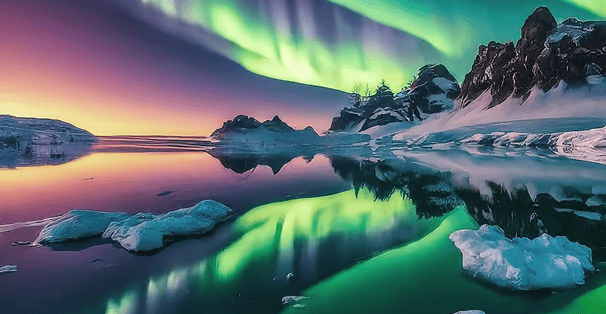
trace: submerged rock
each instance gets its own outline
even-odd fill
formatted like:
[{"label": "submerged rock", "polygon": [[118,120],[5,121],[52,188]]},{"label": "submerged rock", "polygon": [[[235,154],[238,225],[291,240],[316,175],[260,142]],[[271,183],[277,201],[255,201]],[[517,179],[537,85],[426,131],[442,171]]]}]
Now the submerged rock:
[{"label": "submerged rock", "polygon": [[596,270],[592,264],[592,250],[583,245],[572,242],[563,236],[554,237],[544,234],[533,240],[526,238],[519,238],[507,239],[500,227],[483,225],[477,230],[461,230],[451,233],[450,238],[463,254],[463,268],[475,277],[484,279],[502,287],[520,290],[530,290],[546,288],[555,289],[584,284],[584,272]]},{"label": "submerged rock", "polygon": [[117,213],[99,212],[87,210],[72,210],[44,227],[35,242],[42,244],[56,243],[76,240],[100,235],[118,242],[121,246],[130,251],[149,251],[162,248],[167,237],[174,237],[205,234],[210,231],[220,222],[225,220],[233,215],[233,211],[224,205],[212,200],[205,200],[192,207],[177,210],[164,214],[158,215],[147,213],[139,213],[134,216],[126,213]]}]

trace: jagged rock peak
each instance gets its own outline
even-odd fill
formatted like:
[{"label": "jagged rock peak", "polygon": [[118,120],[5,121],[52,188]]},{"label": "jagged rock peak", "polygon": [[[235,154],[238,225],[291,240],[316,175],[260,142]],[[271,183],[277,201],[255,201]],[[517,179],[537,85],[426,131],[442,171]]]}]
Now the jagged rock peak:
[{"label": "jagged rock peak", "polygon": [[243,115],[238,115],[232,120],[225,121],[222,127],[214,131],[211,136],[219,139],[228,133],[242,133],[260,129],[265,129],[271,132],[291,132],[295,131],[294,129],[284,122],[276,115],[271,120],[267,120],[261,123],[256,118]]},{"label": "jagged rock peak", "polygon": [[383,83],[378,86],[374,94],[367,97],[363,97],[355,92],[351,94],[352,107],[346,107],[341,111],[339,116],[334,118],[329,131],[342,131],[354,129],[358,131],[363,131],[376,126],[381,126],[396,122],[411,122],[424,119],[423,115],[431,114],[443,111],[453,107],[453,100],[460,94],[460,85],[443,64],[434,64],[421,67],[418,74],[408,87],[403,89],[395,95],[388,86]]},{"label": "jagged rock peak", "polygon": [[602,76],[606,67],[606,21],[595,21],[584,22],[571,18],[558,25],[554,17],[546,7],[539,7],[527,18],[521,30],[521,38],[514,48],[513,43],[500,44],[493,41],[486,46],[481,45],[471,70],[465,77],[458,102],[461,107],[465,107],[486,92],[490,92],[490,101],[486,107],[493,107],[501,103],[511,96],[524,100],[535,86],[546,92],[562,81],[568,84],[586,84],[588,76]]}]

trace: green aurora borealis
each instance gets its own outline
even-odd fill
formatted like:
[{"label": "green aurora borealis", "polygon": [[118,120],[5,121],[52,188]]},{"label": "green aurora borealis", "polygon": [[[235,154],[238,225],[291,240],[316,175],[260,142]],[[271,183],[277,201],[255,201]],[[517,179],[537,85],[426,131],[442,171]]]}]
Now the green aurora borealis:
[{"label": "green aurora borealis", "polygon": [[[139,16],[170,33],[176,34],[209,48],[233,60],[252,72],[277,79],[349,91],[358,82],[375,85],[383,79],[395,90],[412,79],[418,68],[427,63],[443,62],[460,81],[469,70],[479,46],[494,40],[504,42],[518,39],[521,25],[537,6],[546,5],[559,22],[569,17],[584,19],[599,19],[606,16],[606,0],[549,0],[541,1],[499,0],[459,1],[441,0],[413,1],[393,0],[379,1],[357,0],[304,0],[290,1],[280,0],[230,1],[141,0],[143,5],[131,7]],[[161,11],[165,16],[150,13],[153,9]]]}]

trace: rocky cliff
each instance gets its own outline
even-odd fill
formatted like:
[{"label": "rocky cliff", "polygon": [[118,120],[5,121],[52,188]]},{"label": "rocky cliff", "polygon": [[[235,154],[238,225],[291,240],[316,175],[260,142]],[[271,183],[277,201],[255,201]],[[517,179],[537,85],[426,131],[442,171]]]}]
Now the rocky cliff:
[{"label": "rocky cliff", "polygon": [[461,107],[465,107],[486,92],[490,93],[489,108],[498,105],[511,96],[525,100],[529,95],[531,90],[536,87],[546,92],[558,85],[562,81],[573,86],[589,83],[596,78],[604,75],[606,68],[606,21],[593,21],[583,22],[571,17],[558,25],[554,17],[546,7],[538,7],[527,19],[521,29],[521,38],[515,45],[511,42],[504,44],[493,42],[480,46],[471,70],[465,77],[458,100]]},{"label": "rocky cliff", "polygon": [[444,65],[437,65],[427,65],[421,68],[414,81],[406,88],[394,95],[390,88],[383,84],[379,86],[373,95],[363,97],[356,93],[351,94],[352,106],[344,108],[341,112],[339,117],[334,117],[329,131],[343,131],[350,130],[363,131],[376,126],[381,126],[396,122],[411,122],[423,120],[428,115],[453,108],[453,100],[460,94],[460,87],[456,80]]}]

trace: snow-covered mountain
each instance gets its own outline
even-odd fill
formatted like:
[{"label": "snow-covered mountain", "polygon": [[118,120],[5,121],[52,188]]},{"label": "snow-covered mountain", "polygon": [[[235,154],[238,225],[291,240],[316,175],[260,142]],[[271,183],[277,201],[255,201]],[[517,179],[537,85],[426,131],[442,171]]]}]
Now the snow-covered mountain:
[{"label": "snow-covered mountain", "polygon": [[596,80],[605,74],[606,66],[606,21],[593,22],[595,21],[583,22],[571,17],[558,25],[554,17],[546,7],[539,7],[526,20],[521,30],[521,38],[514,47],[514,42],[503,44],[492,41],[487,46],[481,45],[471,70],[465,77],[459,101],[461,108],[471,105],[487,91],[491,96],[484,100],[489,108],[502,104],[508,97],[520,98],[522,102],[528,98],[534,86],[545,93],[557,86],[562,81],[569,85],[583,85]]},{"label": "snow-covered mountain", "polygon": [[30,118],[15,117],[8,115],[0,115],[0,148],[5,148],[9,146],[26,145],[55,145],[63,143],[76,142],[90,142],[95,140],[95,137],[89,132],[62,121],[50,119]]},{"label": "snow-covered mountain", "polygon": [[224,122],[223,126],[212,133],[211,137],[216,140],[226,140],[248,142],[265,142],[291,142],[295,143],[303,141],[313,141],[319,137],[312,127],[309,126],[302,130],[295,130],[284,122],[277,116],[270,120],[260,122],[254,118],[243,115],[237,115],[234,119]]},{"label": "snow-covered mountain", "polygon": [[[546,145],[560,143],[554,138],[564,132],[579,131],[600,128],[606,125],[606,21],[584,22],[571,18],[558,25],[547,8],[539,7],[526,20],[521,30],[521,38],[515,45],[511,42],[504,44],[493,42],[479,47],[479,52],[470,72],[466,76],[452,110],[432,115],[422,123],[381,134],[383,142],[396,141],[423,145],[452,142],[457,143],[468,139],[467,144],[478,142],[485,143],[485,138],[506,135],[502,140],[489,141],[493,143],[507,144],[531,139],[534,146],[541,137]],[[517,132],[529,135],[522,139]],[[512,141],[511,136],[517,137]]]},{"label": "snow-covered mountain", "polygon": [[460,87],[456,80],[443,64],[427,65],[421,68],[414,81],[406,88],[394,95],[390,88],[383,84],[378,87],[374,94],[367,97],[361,97],[358,92],[351,93],[352,106],[344,108],[338,117],[333,119],[329,132],[350,131],[364,131],[377,126],[382,126],[393,123],[402,122],[411,123],[425,119],[429,115],[453,108],[453,102],[460,92]]},{"label": "snow-covered mountain", "polygon": [[36,164],[58,164],[72,160],[87,153],[91,145],[96,139],[91,133],[63,121],[48,119],[14,117],[9,115],[0,115],[0,167],[9,167],[24,166]]}]

